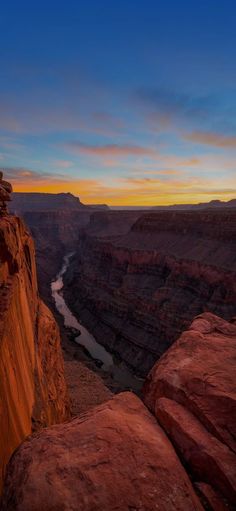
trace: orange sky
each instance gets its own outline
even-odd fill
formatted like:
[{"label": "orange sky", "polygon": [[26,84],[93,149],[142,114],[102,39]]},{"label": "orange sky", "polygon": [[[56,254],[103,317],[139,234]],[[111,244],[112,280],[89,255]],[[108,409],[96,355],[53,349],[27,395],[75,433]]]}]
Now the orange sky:
[{"label": "orange sky", "polygon": [[15,179],[12,180],[14,191],[23,192],[46,192],[51,193],[70,192],[75,195],[80,197],[81,201],[85,203],[105,203],[109,205],[132,205],[149,206],[161,204],[166,205],[176,203],[190,203],[207,202],[214,199],[229,200],[236,197],[235,188],[235,182],[234,178],[225,181],[208,178],[191,177],[189,178],[176,176],[174,172],[167,181],[163,181],[158,175],[150,177],[136,177],[120,178],[106,183],[101,180],[91,179],[65,180],[61,179],[45,180],[40,179],[31,181],[30,177],[21,181]]}]

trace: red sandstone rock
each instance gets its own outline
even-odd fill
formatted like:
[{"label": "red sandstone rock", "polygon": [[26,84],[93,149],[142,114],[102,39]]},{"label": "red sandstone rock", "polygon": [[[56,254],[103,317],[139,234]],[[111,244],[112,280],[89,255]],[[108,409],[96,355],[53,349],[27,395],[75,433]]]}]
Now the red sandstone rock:
[{"label": "red sandstone rock", "polygon": [[57,325],[51,313],[38,296],[34,248],[33,240],[19,218],[8,216],[0,220],[0,253],[1,257],[0,266],[0,426],[1,430],[0,441],[0,489],[5,465],[14,450],[33,430],[65,420],[69,417],[69,410],[67,392],[64,376],[64,368],[60,343],[60,337]]},{"label": "red sandstone rock", "polygon": [[130,393],[123,393],[102,405],[68,423],[45,430],[25,442],[14,455],[8,467],[5,492],[1,511],[72,511],[152,511],[156,510],[165,511],[199,511],[203,509],[186,474],[165,434],[138,398]]},{"label": "red sandstone rock", "polygon": [[194,320],[189,331],[184,332],[178,340],[166,353],[154,367],[148,376],[144,389],[144,401],[154,413],[167,433],[194,476],[210,484],[213,488],[218,489],[232,502],[236,502],[236,399],[235,395],[236,325],[227,322],[209,313],[205,313]]},{"label": "red sandstone rock", "polygon": [[205,483],[200,482],[195,484],[195,485],[198,489],[203,500],[205,505],[209,511],[229,511],[229,507],[228,506],[221,498],[218,493],[215,492],[212,487]]}]

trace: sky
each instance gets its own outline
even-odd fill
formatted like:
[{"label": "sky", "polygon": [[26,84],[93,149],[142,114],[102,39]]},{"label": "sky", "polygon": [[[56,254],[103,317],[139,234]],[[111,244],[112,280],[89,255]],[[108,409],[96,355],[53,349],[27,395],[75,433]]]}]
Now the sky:
[{"label": "sky", "polygon": [[228,200],[236,197],[236,6],[235,0],[171,0],[67,1],[29,2],[13,0],[1,4],[0,19],[0,167],[6,179],[11,181],[15,191],[68,192],[78,195],[84,203],[105,203],[109,205],[149,205],[205,202],[213,199]]}]

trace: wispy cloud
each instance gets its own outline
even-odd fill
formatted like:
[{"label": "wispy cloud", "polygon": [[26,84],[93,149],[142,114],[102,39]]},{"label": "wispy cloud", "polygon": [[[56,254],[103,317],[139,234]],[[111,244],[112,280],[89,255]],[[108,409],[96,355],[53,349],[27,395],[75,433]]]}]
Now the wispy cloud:
[{"label": "wispy cloud", "polygon": [[64,175],[57,173],[51,173],[42,171],[38,171],[23,167],[0,167],[0,171],[2,171],[6,179],[18,184],[22,183],[23,186],[27,186],[27,182],[34,183],[36,186],[40,182],[44,182],[57,180],[61,180],[61,182],[68,182],[68,176],[67,179]]},{"label": "wispy cloud", "polygon": [[57,193],[62,192],[70,192],[79,196],[84,203],[102,203],[106,202],[111,205],[147,205],[197,202],[221,197],[227,200],[236,196],[236,184],[234,179],[214,178],[199,177],[176,174],[169,175],[169,180],[164,179],[162,175],[146,176],[148,175],[138,176],[128,175],[125,177],[91,179],[78,177],[70,178],[64,175],[47,173],[21,167],[23,168],[3,168],[5,179],[12,181],[13,185],[15,191],[32,191]]},{"label": "wispy cloud", "polygon": [[71,168],[73,166],[73,162],[69,160],[65,160],[61,159],[59,160],[55,160],[53,163],[56,168],[60,168],[65,169]]},{"label": "wispy cloud", "polygon": [[184,137],[185,139],[195,143],[222,148],[236,148],[236,136],[232,136],[211,132],[193,131],[195,132],[185,134]]},{"label": "wispy cloud", "polygon": [[135,145],[131,145],[127,144],[123,145],[116,144],[94,145],[87,144],[77,141],[72,141],[64,144],[64,148],[76,154],[83,154],[91,156],[110,157],[115,157],[122,156],[120,157],[129,156],[152,156],[158,153],[152,148]]},{"label": "wispy cloud", "polygon": [[176,91],[158,88],[139,88],[138,90],[134,91],[133,96],[136,102],[141,106],[148,108],[150,114],[153,118],[153,120],[157,119],[164,120],[165,123],[171,116],[199,117],[205,117],[217,104],[216,99],[209,95],[201,96],[193,96],[193,95]]}]

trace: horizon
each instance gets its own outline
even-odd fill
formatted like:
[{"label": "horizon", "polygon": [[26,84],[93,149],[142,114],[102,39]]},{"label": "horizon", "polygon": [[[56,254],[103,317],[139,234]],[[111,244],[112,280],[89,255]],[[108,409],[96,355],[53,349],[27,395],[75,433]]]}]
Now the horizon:
[{"label": "horizon", "polygon": [[145,207],[179,204],[196,204],[213,200],[228,201],[236,197],[236,34],[235,30],[236,6],[232,0],[227,0],[224,4],[208,0],[203,4],[190,4],[185,0],[169,0],[165,4],[137,1],[134,8],[132,2],[121,0],[117,6],[107,1],[91,1],[59,6],[53,2],[36,6],[27,1],[20,4],[15,1],[2,7],[0,26],[0,37],[2,52],[0,92],[0,167],[7,180],[11,181],[15,192],[71,193],[79,196],[81,202],[91,204],[106,204],[111,207]]},{"label": "horizon", "polygon": [[119,204],[109,205],[104,202],[92,203],[88,203],[81,201],[80,196],[68,191],[60,192],[40,192],[36,191],[30,192],[26,192],[22,191],[22,192],[13,191],[13,193],[26,194],[34,194],[57,195],[71,195],[76,198],[79,199],[82,204],[86,206],[107,206],[111,209],[130,209],[134,210],[145,209],[151,209],[156,207],[160,208],[163,207],[163,208],[175,206],[195,206],[203,204],[209,204],[217,202],[221,204],[227,204],[231,202],[236,202],[236,196],[229,200],[213,199],[207,202],[176,203],[164,204],[156,204],[151,206],[149,205],[139,205],[141,204],[134,205],[130,205],[126,204],[122,205]]}]

